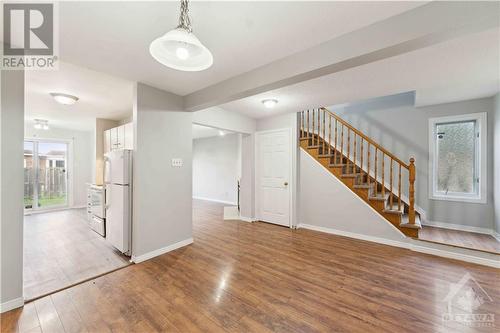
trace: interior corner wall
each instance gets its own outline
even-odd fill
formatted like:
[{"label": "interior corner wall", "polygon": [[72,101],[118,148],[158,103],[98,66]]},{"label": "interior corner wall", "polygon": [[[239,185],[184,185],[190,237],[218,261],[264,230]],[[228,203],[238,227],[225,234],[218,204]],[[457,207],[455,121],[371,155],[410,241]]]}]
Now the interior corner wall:
[{"label": "interior corner wall", "polygon": [[0,142],[0,198],[1,250],[0,275],[1,279],[0,294],[1,312],[23,305],[23,195],[24,184],[23,161],[24,121],[24,93],[25,87],[24,70],[7,70],[0,72],[1,80]]},{"label": "interior corner wall", "polygon": [[[447,224],[454,228],[458,225],[465,228],[490,232],[494,229],[493,178],[493,127],[494,101],[492,97],[428,106],[414,107],[414,93],[404,93],[398,95],[376,98],[371,100],[352,103],[332,108],[334,112],[404,161],[408,161],[411,156],[415,157],[417,174],[416,179],[416,204],[426,212],[426,218],[424,222],[430,224],[434,223]],[[435,200],[429,199],[429,118],[474,113],[487,112],[487,204]]]},{"label": "interior corner wall", "polygon": [[226,134],[228,135],[194,139],[193,142],[193,198],[204,199],[221,202],[233,205],[237,205],[237,184],[239,177],[239,165],[240,161],[239,140],[239,134]]},{"label": "interior corner wall", "polygon": [[[135,143],[133,173],[133,260],[139,261],[168,251],[182,245],[192,242],[192,112],[183,112],[182,97],[143,84],[137,83],[135,88],[134,117],[134,137]],[[174,158],[182,159],[183,163],[181,167],[171,166]]]},{"label": "interior corner wall", "polygon": [[494,154],[493,158],[494,162],[493,170],[493,183],[494,191],[493,195],[494,201],[494,209],[495,227],[497,234],[500,234],[500,92],[494,97],[493,133],[493,150]]}]

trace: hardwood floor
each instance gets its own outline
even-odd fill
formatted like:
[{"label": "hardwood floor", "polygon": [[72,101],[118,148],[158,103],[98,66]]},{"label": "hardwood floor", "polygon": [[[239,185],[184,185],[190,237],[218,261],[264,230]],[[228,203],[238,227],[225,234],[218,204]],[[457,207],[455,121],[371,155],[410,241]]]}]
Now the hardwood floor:
[{"label": "hardwood floor", "polygon": [[495,329],[452,324],[450,328],[443,326],[442,315],[446,312],[447,304],[444,300],[449,291],[450,283],[457,283],[467,272],[472,275],[492,299],[480,306],[480,313],[491,313],[500,321],[500,270],[428,255],[397,248],[302,229],[294,230],[264,223],[251,223],[222,220],[222,205],[198,201],[194,202],[194,244],[138,264],[128,267],[28,304],[24,308],[11,311],[2,315],[2,332],[22,331],[67,332],[251,332],[490,332]]},{"label": "hardwood floor", "polygon": [[122,255],[117,251],[100,236],[90,229],[86,222],[86,209],[73,209],[61,211],[27,215],[24,220],[24,294],[26,299],[31,299],[73,284],[86,279],[91,278],[129,264],[128,258]]},{"label": "hardwood floor", "polygon": [[419,239],[434,242],[472,249],[489,252],[500,254],[500,242],[490,235],[471,232],[468,232],[441,228],[428,226],[424,226],[419,233]]}]

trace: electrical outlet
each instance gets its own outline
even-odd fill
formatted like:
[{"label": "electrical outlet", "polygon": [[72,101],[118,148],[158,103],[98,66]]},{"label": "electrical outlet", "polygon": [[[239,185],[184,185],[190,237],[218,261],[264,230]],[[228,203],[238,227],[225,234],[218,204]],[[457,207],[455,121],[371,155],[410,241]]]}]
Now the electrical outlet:
[{"label": "electrical outlet", "polygon": [[183,160],[180,158],[173,158],[172,161],[172,167],[182,167],[183,165]]}]

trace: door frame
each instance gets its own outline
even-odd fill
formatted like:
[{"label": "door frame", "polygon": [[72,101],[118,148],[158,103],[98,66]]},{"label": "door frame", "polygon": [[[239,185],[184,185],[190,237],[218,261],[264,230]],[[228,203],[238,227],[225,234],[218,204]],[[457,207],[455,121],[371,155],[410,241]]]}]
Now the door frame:
[{"label": "door frame", "polygon": [[[68,208],[73,207],[74,201],[74,197],[73,193],[74,189],[73,182],[73,140],[71,139],[47,138],[43,137],[25,137],[23,141],[28,141],[37,142],[36,149],[34,146],[34,150],[38,151],[38,142],[46,142],[63,143],[67,144],[67,165],[66,169],[67,179],[67,199],[65,205],[60,205],[49,207],[45,209],[24,209],[24,214],[34,214],[39,213],[48,212],[52,210],[59,210]],[[38,167],[38,161],[36,161],[36,167]]]},{"label": "door frame", "polygon": [[286,131],[289,136],[289,173],[288,177],[289,187],[288,185],[289,216],[288,227],[293,229],[294,213],[295,210],[293,206],[296,187],[295,183],[294,170],[296,166],[294,164],[294,151],[296,143],[294,139],[294,128],[285,127],[277,129],[258,131],[255,132],[255,138],[254,149],[255,153],[254,168],[254,175],[255,183],[254,181],[255,204],[255,216],[256,220],[261,220],[260,211],[259,171],[259,158],[260,154],[259,143],[259,139],[260,135]]}]

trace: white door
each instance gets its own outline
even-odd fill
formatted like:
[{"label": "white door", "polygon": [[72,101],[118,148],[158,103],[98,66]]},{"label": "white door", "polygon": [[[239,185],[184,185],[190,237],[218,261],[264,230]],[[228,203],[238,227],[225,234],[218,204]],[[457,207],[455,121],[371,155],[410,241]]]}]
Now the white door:
[{"label": "white door", "polygon": [[256,133],[256,191],[257,197],[256,204],[257,218],[263,221],[286,226],[290,226],[290,184],[291,162],[290,139],[290,129],[288,129]]}]

